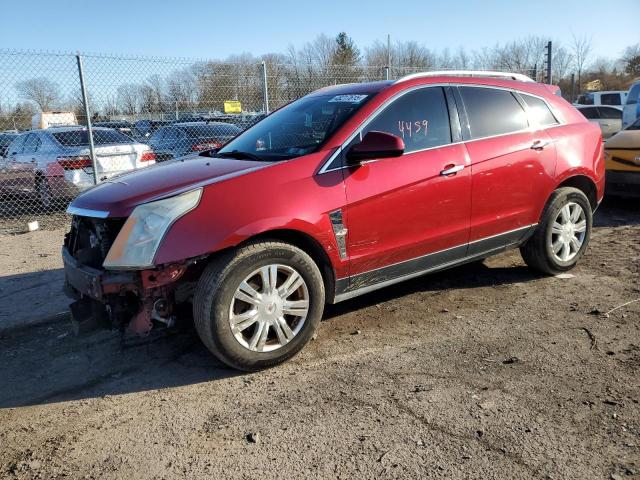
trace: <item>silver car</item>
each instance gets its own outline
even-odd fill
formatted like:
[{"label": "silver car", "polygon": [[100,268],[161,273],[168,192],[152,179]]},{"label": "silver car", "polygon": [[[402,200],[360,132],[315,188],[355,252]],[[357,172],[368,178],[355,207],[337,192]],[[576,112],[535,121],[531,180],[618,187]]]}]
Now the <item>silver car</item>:
[{"label": "silver car", "polygon": [[[17,136],[8,147],[6,156],[0,164],[0,192],[5,194],[10,193],[36,193],[43,207],[48,207],[57,199],[66,199],[74,197],[80,192],[94,185],[93,167],[90,155],[88,130],[80,126],[67,126],[25,132]],[[108,128],[93,128],[93,134],[99,181],[105,180],[121,173],[145,167],[155,162],[156,157],[147,145],[135,142],[127,136],[114,129]]]},{"label": "silver car", "polygon": [[603,138],[608,138],[620,131],[622,128],[622,116],[623,114],[622,107],[616,106],[605,106],[601,105],[597,106],[575,105],[578,110],[589,120],[599,125],[601,129]]}]

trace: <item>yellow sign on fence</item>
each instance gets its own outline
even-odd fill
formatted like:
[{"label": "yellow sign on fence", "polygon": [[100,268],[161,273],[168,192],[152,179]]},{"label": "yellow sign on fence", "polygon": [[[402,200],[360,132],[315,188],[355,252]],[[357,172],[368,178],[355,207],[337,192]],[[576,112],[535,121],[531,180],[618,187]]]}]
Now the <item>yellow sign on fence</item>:
[{"label": "yellow sign on fence", "polygon": [[242,113],[242,109],[241,102],[236,100],[231,100],[229,101],[224,101],[224,113]]}]

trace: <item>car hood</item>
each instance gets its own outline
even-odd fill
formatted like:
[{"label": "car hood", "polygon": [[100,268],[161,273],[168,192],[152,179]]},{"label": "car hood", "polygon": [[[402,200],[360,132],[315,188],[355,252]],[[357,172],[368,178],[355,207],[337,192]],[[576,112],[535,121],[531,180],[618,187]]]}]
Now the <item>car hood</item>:
[{"label": "car hood", "polygon": [[640,149],[640,130],[623,130],[606,140],[605,145],[605,149]]},{"label": "car hood", "polygon": [[124,175],[112,178],[84,192],[73,201],[69,208],[70,213],[80,213],[84,210],[107,212],[109,217],[127,217],[135,207],[141,204],[168,197],[210,184],[229,179],[270,165],[269,163],[243,160],[191,156],[158,164]]}]

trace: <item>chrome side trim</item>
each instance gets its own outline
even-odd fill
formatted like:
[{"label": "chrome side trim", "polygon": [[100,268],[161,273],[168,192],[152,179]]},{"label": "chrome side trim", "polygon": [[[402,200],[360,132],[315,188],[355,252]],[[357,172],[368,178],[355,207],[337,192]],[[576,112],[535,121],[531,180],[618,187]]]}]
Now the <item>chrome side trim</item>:
[{"label": "chrome side trim", "polygon": [[66,211],[67,214],[87,217],[98,218],[106,218],[110,215],[108,211],[103,211],[74,207],[70,205]]},{"label": "chrome side trim", "polygon": [[329,216],[331,223],[335,239],[338,247],[339,253],[341,259],[347,259],[346,238],[348,231],[345,227],[343,221],[343,216],[342,211],[340,209],[329,213]]},{"label": "chrome side trim", "polygon": [[397,277],[378,283],[335,295],[334,299],[334,303],[338,303],[385,287],[431,273],[473,261],[502,251],[508,248],[508,246],[495,248],[495,249],[471,256],[467,256],[460,259],[445,263],[409,274],[403,276]]},{"label": "chrome side trim", "polygon": [[[381,267],[351,276],[335,280],[337,289],[333,302],[337,303],[378,289],[432,272],[444,269],[498,253],[525,241],[534,230],[538,223],[534,223],[523,227],[480,239],[467,243]],[[440,263],[408,273],[357,288],[349,291],[349,286],[355,279],[356,283],[369,281],[376,278],[375,272],[383,272],[377,277],[384,277],[385,273],[393,270],[398,271],[398,267],[405,265],[431,259],[437,262],[455,255],[455,250],[466,249],[466,256],[464,253],[460,258]],[[513,239],[513,234],[523,234]]]}]

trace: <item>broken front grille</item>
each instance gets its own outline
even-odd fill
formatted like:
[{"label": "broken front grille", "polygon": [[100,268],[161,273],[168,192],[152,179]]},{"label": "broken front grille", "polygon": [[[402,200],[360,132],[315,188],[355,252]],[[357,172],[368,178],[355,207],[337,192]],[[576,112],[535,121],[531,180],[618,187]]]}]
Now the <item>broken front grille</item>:
[{"label": "broken front grille", "polygon": [[103,219],[78,216],[73,216],[70,232],[66,234],[64,245],[75,259],[82,264],[95,268],[101,268],[104,260],[107,255],[119,232],[126,220],[125,218],[107,218]]}]

